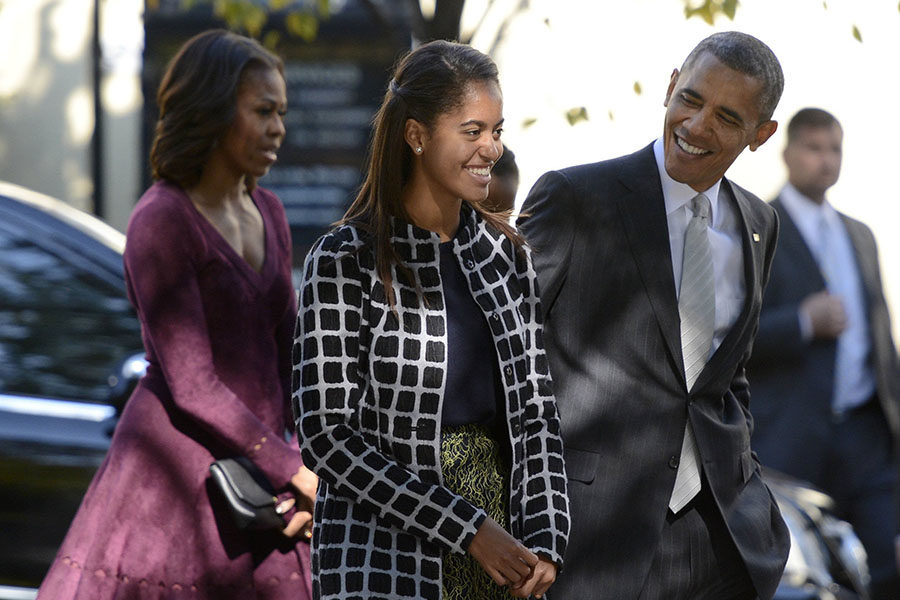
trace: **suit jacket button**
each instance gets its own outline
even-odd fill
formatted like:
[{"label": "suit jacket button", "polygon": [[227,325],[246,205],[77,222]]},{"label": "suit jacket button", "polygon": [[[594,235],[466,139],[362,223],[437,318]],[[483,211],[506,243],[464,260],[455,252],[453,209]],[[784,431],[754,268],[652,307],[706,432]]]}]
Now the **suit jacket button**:
[{"label": "suit jacket button", "polygon": [[679,465],[679,457],[675,455],[672,455],[669,460],[668,462],[668,466],[673,469],[677,469]]}]

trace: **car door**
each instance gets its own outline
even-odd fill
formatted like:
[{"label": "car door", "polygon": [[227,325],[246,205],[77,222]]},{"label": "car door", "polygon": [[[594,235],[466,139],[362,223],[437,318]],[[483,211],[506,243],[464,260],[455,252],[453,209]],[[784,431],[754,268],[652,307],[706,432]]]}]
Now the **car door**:
[{"label": "car door", "polygon": [[24,203],[0,194],[0,585],[37,586],[58,549],[91,478],[105,455],[117,415],[111,391],[118,388],[121,364],[141,352],[140,327],[126,296],[122,268],[121,246],[59,217],[45,208]]}]

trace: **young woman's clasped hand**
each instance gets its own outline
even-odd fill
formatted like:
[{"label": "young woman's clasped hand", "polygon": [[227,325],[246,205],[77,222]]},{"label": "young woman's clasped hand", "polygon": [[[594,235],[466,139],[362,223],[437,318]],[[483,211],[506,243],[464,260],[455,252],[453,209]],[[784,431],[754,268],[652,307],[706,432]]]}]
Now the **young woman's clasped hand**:
[{"label": "young woman's clasped hand", "polygon": [[515,597],[527,598],[533,595],[540,599],[555,580],[557,568],[553,562],[540,555],[533,553],[503,529],[492,518],[487,518],[481,526],[469,546],[468,551],[479,563],[497,584],[509,586],[510,592]]},{"label": "young woman's clasped hand", "polygon": [[318,477],[305,466],[301,466],[297,473],[292,476],[291,480],[294,496],[292,505],[287,507],[286,513],[290,508],[296,508],[296,512],[291,517],[287,525],[282,531],[285,536],[291,538],[299,535],[303,539],[309,540],[312,536],[313,514]]}]

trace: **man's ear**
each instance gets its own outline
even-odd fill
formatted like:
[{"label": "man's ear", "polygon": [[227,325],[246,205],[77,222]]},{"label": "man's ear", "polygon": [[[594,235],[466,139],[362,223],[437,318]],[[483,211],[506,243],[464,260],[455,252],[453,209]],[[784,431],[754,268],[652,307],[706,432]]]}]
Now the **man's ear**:
[{"label": "man's ear", "polygon": [[423,148],[427,137],[427,129],[423,124],[410,117],[405,123],[404,136],[406,142],[410,147],[411,151],[416,154],[416,148]]},{"label": "man's ear", "polygon": [[665,107],[667,107],[678,80],[679,72],[677,68],[672,70],[673,71],[670,77],[670,81],[665,98],[663,105]]},{"label": "man's ear", "polygon": [[777,122],[773,120],[768,120],[759,125],[756,130],[754,139],[750,142],[749,147],[750,151],[754,151],[767,141],[775,132],[777,129]]}]

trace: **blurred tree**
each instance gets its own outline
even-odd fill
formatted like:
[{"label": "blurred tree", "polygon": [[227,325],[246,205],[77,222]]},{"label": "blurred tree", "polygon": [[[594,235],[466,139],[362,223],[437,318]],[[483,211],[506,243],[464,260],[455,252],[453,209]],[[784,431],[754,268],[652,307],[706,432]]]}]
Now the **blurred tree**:
[{"label": "blurred tree", "polygon": [[[271,16],[283,16],[286,32],[308,41],[315,39],[320,21],[328,18],[330,11],[330,0],[176,0],[176,4],[185,11],[200,5],[211,5],[214,14],[223,20],[229,29],[242,32],[254,38],[259,38]],[[278,41],[278,32],[269,30],[261,40],[267,47],[274,47]],[[161,10],[163,4],[172,4],[161,0],[146,0],[147,11]]]},{"label": "blurred tree", "polygon": [[[465,0],[434,0],[434,12],[429,18],[425,17],[422,10],[421,0],[408,0],[412,17],[412,27],[415,37],[420,40],[441,39],[470,41],[461,37],[461,21]],[[679,0],[684,4],[685,18],[698,17],[712,25],[717,17],[721,15],[733,21],[739,2],[736,0]],[[514,13],[526,8],[528,4],[527,0],[519,1]],[[490,10],[496,0],[487,0],[486,12]],[[367,4],[372,4],[371,0],[365,0]]]},{"label": "blurred tree", "polygon": [[685,15],[686,18],[697,17],[702,19],[710,25],[713,25],[717,16],[722,15],[733,21],[735,16],[738,4],[738,0],[703,0],[699,2],[695,0],[683,0]]},{"label": "blurred tree", "polygon": [[[407,0],[412,20],[411,26],[416,39],[423,41],[437,39],[460,40],[461,21],[465,0],[435,0],[433,14],[428,18],[424,15],[420,0]],[[488,8],[493,4],[493,0],[488,0]],[[365,0],[370,4],[371,0]]]},{"label": "blurred tree", "polygon": [[[224,20],[229,28],[245,32],[254,37],[259,37],[271,15],[282,14],[287,32],[306,40],[315,39],[320,21],[330,15],[330,0],[173,0],[186,9],[201,4],[211,4],[215,14]],[[467,36],[462,34],[462,15],[467,0],[430,0],[427,15],[423,8],[423,0],[406,0],[414,39],[422,42],[434,39],[457,40],[468,43],[484,21],[484,17],[492,10],[497,0],[486,0],[481,20]],[[676,0],[683,4],[685,19],[699,18],[711,26],[720,16],[734,21],[740,0]],[[493,53],[499,43],[508,24],[519,13],[529,8],[529,0],[518,0],[509,14],[502,19],[487,52]],[[383,4],[374,0],[359,0],[379,22],[387,23]],[[565,114],[571,125],[589,118],[584,107],[574,107]],[[268,31],[262,41],[270,48],[278,43],[278,31]],[[158,9],[163,0],[147,0],[148,10]],[[862,43],[862,35],[854,24],[851,35]],[[636,95],[642,94],[641,83],[636,81],[633,88]],[[534,123],[535,119],[529,119],[526,127]],[[828,10],[827,2],[823,1],[823,9]]]},{"label": "blurred tree", "polygon": [[[243,32],[258,38],[272,14],[284,14],[286,31],[305,40],[313,40],[318,32],[319,21],[330,15],[330,0],[173,0],[186,10],[201,4],[212,5],[214,13],[225,21],[229,28]],[[410,16],[414,37],[421,41],[439,39],[471,41],[463,38],[461,31],[461,21],[466,0],[433,0],[433,10],[426,16],[421,0],[406,0]],[[683,5],[686,19],[699,18],[712,26],[720,15],[734,21],[740,0],[679,0]],[[374,17],[385,22],[381,4],[371,0],[360,0],[372,13]],[[165,0],[146,0],[147,10],[157,10]],[[512,14],[516,13],[528,7],[528,0],[520,0]],[[860,43],[863,38],[855,25],[851,33]],[[486,0],[485,14],[490,10],[497,0]],[[269,45],[274,45],[278,38],[264,40]],[[823,0],[823,9],[828,10],[827,2]]]}]

